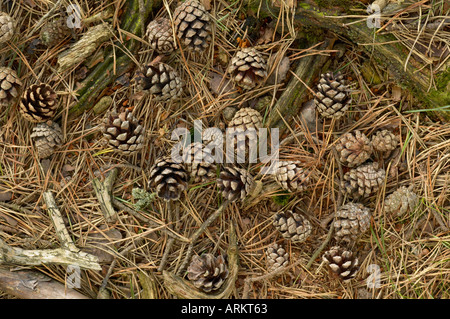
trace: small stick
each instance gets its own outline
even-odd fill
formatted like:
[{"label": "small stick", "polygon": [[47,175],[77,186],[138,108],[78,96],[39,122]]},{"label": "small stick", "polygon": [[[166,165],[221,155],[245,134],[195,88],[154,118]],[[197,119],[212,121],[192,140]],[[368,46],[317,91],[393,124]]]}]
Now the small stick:
[{"label": "small stick", "polygon": [[[157,270],[160,272],[164,269],[167,262],[168,256],[169,258],[170,251],[174,243],[174,238],[170,237],[167,241],[166,247],[159,266]],[[173,220],[172,215],[173,208],[172,210],[173,203],[169,201],[168,206],[168,221],[169,225],[172,225]],[[177,218],[179,214],[179,203],[176,204],[175,213],[175,220],[179,220],[179,218]]]},{"label": "small stick", "polygon": [[107,176],[103,182],[100,182],[96,177],[92,181],[93,188],[100,204],[101,210],[107,222],[114,222],[117,218],[117,214],[113,207],[112,202],[112,190],[114,182],[118,174],[118,169],[114,168]]},{"label": "small stick", "polygon": [[192,255],[195,241],[201,236],[208,226],[220,216],[224,211],[230,202],[228,200],[224,202],[223,202],[221,206],[211,215],[209,217],[190,238],[190,243],[184,260],[181,266],[177,272],[177,275],[180,276],[184,271]]},{"label": "small stick", "polygon": [[78,252],[79,250],[73,242],[71,237],[66,228],[60,211],[56,204],[55,200],[52,193],[49,191],[43,192],[43,197],[46,204],[46,209],[47,209],[52,220],[55,228],[56,234],[60,242],[62,247],[67,249],[73,252]]}]

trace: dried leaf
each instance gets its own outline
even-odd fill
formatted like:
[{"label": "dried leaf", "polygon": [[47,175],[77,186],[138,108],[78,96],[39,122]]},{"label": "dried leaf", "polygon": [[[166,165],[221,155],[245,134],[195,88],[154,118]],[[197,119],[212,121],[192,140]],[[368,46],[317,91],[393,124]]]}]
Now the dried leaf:
[{"label": "dried leaf", "polygon": [[229,92],[233,89],[233,85],[230,79],[225,78],[224,74],[217,73],[215,72],[211,72],[211,77],[210,86],[213,93],[217,95],[221,95],[225,94]]},{"label": "dried leaf", "polygon": [[401,88],[397,86],[393,86],[392,91],[392,97],[394,101],[399,101],[401,100],[402,92]]},{"label": "dried leaf", "polygon": [[257,45],[267,44],[271,42],[275,31],[273,28],[268,28],[270,27],[266,28],[265,28],[262,35],[257,41]]},{"label": "dried leaf", "polygon": [[[266,83],[270,85],[283,82],[285,80],[290,69],[290,60],[288,57],[284,56],[276,67],[275,69],[270,75]],[[274,60],[270,61],[269,60],[269,65],[273,64],[275,61],[275,57],[271,58]]]}]

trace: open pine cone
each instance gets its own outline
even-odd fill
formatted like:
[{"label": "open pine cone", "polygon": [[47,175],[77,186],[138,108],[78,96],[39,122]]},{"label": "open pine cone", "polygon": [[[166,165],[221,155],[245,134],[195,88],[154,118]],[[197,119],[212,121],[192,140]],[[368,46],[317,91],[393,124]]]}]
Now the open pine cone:
[{"label": "open pine cone", "polygon": [[0,106],[6,106],[14,100],[19,97],[19,93],[22,83],[17,75],[15,71],[8,67],[0,67]]},{"label": "open pine cone", "polygon": [[152,64],[152,62],[143,67],[143,71],[137,71],[135,79],[139,89],[148,91],[152,96],[155,101],[168,102],[180,96],[183,90],[183,86],[182,81],[177,71],[170,66],[161,62]]},{"label": "open pine cone", "polygon": [[354,132],[350,132],[345,134],[341,137],[336,145],[336,149],[340,157],[340,161],[345,165],[349,167],[354,167],[359,165],[365,162],[371,156],[373,149],[371,142],[366,135],[358,130]]},{"label": "open pine cone", "polygon": [[127,155],[129,155],[138,151],[143,148],[144,134],[143,126],[139,124],[138,119],[129,111],[127,110],[119,114],[112,112],[107,115],[104,120],[101,129],[103,135],[108,142],[108,144],[121,153]]},{"label": "open pine cone", "polygon": [[12,37],[14,35],[16,24],[15,20],[10,16],[4,12],[0,12],[0,43],[3,43],[9,41]]},{"label": "open pine cone", "polygon": [[159,17],[149,23],[147,27],[146,34],[149,43],[153,50],[161,54],[168,54],[172,52],[176,49],[176,44],[174,40],[171,22],[168,18]]},{"label": "open pine cone", "polygon": [[208,13],[203,5],[197,0],[187,0],[180,4],[175,10],[173,14],[173,18],[176,36],[179,38],[186,48],[199,52],[205,51],[207,48],[211,40],[211,22]]},{"label": "open pine cone", "polygon": [[188,183],[188,174],[183,164],[174,162],[170,156],[157,159],[150,171],[149,186],[150,187],[155,189],[158,197],[163,199],[166,201],[174,201],[179,199],[186,188]]},{"label": "open pine cone", "polygon": [[326,263],[333,274],[338,277],[344,281],[349,281],[355,277],[359,268],[359,262],[357,257],[353,255],[351,251],[339,246],[334,246],[329,250],[325,252],[322,258],[325,263]]},{"label": "open pine cone", "polygon": [[39,85],[33,84],[24,92],[20,101],[20,106],[19,110],[23,117],[27,120],[31,122],[44,122],[53,118],[56,113],[58,105],[57,104],[57,95],[54,91],[49,85],[45,84],[41,84]]},{"label": "open pine cone", "polygon": [[340,118],[344,114],[351,102],[351,96],[343,76],[340,72],[335,74],[330,72],[325,74],[322,74],[317,87],[315,102],[317,110],[322,117],[329,118]]},{"label": "open pine cone", "polygon": [[303,216],[293,212],[292,210],[288,210],[275,214],[273,218],[273,224],[275,228],[279,231],[284,238],[292,241],[297,243],[304,242],[310,235],[312,230],[312,226],[310,222]]},{"label": "open pine cone", "polygon": [[251,193],[254,187],[254,180],[251,174],[247,171],[238,167],[224,167],[220,173],[217,183],[218,188],[222,193],[224,199],[232,202],[245,199],[245,197]]},{"label": "open pine cone", "polygon": [[275,178],[276,182],[284,189],[293,192],[304,191],[308,187],[310,179],[309,175],[311,175],[309,171],[301,167],[301,163],[298,161],[279,161],[277,171],[276,169]]},{"label": "open pine cone", "polygon": [[384,204],[384,209],[386,213],[393,214],[400,217],[405,214],[414,210],[417,205],[419,201],[419,197],[413,192],[413,184],[409,187],[403,186],[399,188],[391,194],[386,197]]},{"label": "open pine cone", "polygon": [[359,166],[351,170],[344,174],[342,183],[343,192],[353,198],[366,197],[377,191],[384,182],[385,176],[386,178],[386,173],[384,169],[378,167],[378,163],[374,162],[375,163],[370,163]]},{"label": "open pine cone", "polygon": [[333,224],[335,228],[335,238],[337,242],[345,241],[349,243],[356,240],[358,238],[369,229],[370,225],[370,219],[371,215],[370,210],[360,203],[353,203],[349,202],[341,207],[337,212],[335,216]]},{"label": "open pine cone", "polygon": [[289,254],[282,246],[277,244],[278,243],[274,243],[273,245],[267,248],[266,253],[268,261],[269,266],[268,269],[269,271],[273,271],[279,268],[287,266],[289,262]]},{"label": "open pine cone", "polygon": [[229,273],[223,256],[214,257],[212,254],[207,253],[200,256],[196,255],[192,258],[191,262],[187,270],[187,275],[188,279],[192,282],[194,286],[206,292],[210,292],[219,289],[227,278]]},{"label": "open pine cone", "polygon": [[231,75],[232,80],[239,86],[245,89],[251,89],[259,85],[266,79],[267,75],[267,62],[259,51],[253,48],[243,48],[236,52],[236,53],[231,60],[230,65],[228,68],[228,71]]},{"label": "open pine cone", "polygon": [[62,144],[63,140],[63,134],[61,129],[59,125],[55,122],[49,123],[39,123],[34,127],[30,136],[34,144],[39,158],[43,158],[42,159],[50,157]]},{"label": "open pine cone", "polygon": [[204,183],[216,177],[217,166],[215,162],[210,148],[199,142],[195,142],[190,144],[184,149],[183,158],[187,171],[195,183]]}]

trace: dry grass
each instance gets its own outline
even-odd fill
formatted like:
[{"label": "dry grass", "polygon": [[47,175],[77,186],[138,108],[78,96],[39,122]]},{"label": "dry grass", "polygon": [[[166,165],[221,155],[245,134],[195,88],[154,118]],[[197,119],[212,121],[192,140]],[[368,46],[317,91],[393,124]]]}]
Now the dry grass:
[{"label": "dry grass", "polygon": [[[291,58],[293,71],[296,61],[309,54],[328,54],[331,60],[330,69],[340,69],[352,83],[354,102],[346,117],[338,121],[325,121],[317,139],[303,129],[298,115],[289,122],[290,133],[299,133],[297,138],[281,148],[281,157],[302,161],[312,172],[313,183],[307,192],[286,196],[284,206],[274,200],[275,192],[263,192],[247,204],[231,204],[222,216],[211,225],[194,245],[194,254],[209,252],[222,255],[227,251],[229,226],[232,221],[236,224],[241,266],[233,298],[241,298],[246,278],[267,274],[265,249],[274,242],[283,243],[295,264],[280,275],[251,283],[249,298],[450,298],[450,188],[450,123],[435,122],[424,112],[416,112],[418,107],[411,93],[402,91],[400,97],[394,94],[398,89],[387,77],[376,83],[360,72],[362,64],[371,59],[349,43],[342,42],[343,55],[338,59],[334,53],[316,51],[314,47],[300,51],[287,11],[282,11],[279,21],[284,21],[285,29],[268,43],[258,46],[270,60],[280,61],[284,54]],[[68,110],[76,99],[75,93],[79,84],[78,70],[65,74],[54,74],[57,55],[68,47],[63,44],[50,49],[37,48],[33,54],[28,51],[30,44],[39,35],[19,36],[0,49],[2,64],[12,66],[19,74],[25,86],[41,82],[51,83],[59,94],[61,123],[66,143],[49,161],[40,162],[29,138],[32,125],[21,118],[16,105],[1,110],[0,147],[0,190],[13,192],[12,200],[0,203],[0,235],[9,245],[29,249],[55,248],[59,245],[53,226],[43,206],[42,191],[52,190],[75,244],[82,249],[99,249],[108,253],[102,271],[83,270],[80,292],[95,299],[113,258],[115,262],[107,284],[112,298],[142,298],[142,284],[139,279],[139,272],[156,274],[159,298],[172,298],[165,288],[158,268],[166,252],[166,270],[177,272],[187,253],[188,244],[171,239],[160,230],[168,227],[187,239],[219,207],[220,201],[215,184],[191,185],[181,200],[172,206],[158,200],[138,216],[119,209],[117,223],[106,224],[91,184],[95,176],[103,177],[113,166],[119,168],[119,175],[114,186],[114,197],[133,209],[132,188],[147,186],[149,169],[157,157],[168,152],[175,142],[169,138],[176,127],[192,128],[194,120],[201,119],[204,127],[226,127],[226,122],[221,114],[225,108],[252,105],[259,97],[270,96],[273,102],[262,112],[269,112],[284,88],[283,84],[269,85],[245,93],[233,91],[217,95],[212,92],[209,84],[213,73],[225,73],[226,65],[236,49],[235,37],[243,22],[239,8],[243,1],[215,1],[210,12],[214,19],[214,46],[200,57],[183,51],[170,56],[168,62],[178,70],[186,84],[184,97],[169,105],[158,104],[137,92],[132,85],[120,87],[112,93],[116,107],[127,101],[146,128],[146,145],[138,155],[124,157],[104,148],[98,128],[103,116],[89,112],[69,121]],[[354,246],[362,264],[357,279],[345,284],[331,277],[318,256],[307,269],[313,254],[326,238],[329,225],[322,223],[337,209],[339,194],[339,167],[331,149],[342,134],[358,129],[370,136],[379,128],[390,128],[400,139],[400,148],[392,160],[383,162],[388,174],[384,188],[363,202],[373,211],[371,230]],[[294,207],[307,216],[315,228],[307,243],[296,245],[282,239],[271,225],[273,212]],[[421,204],[412,212],[400,218],[388,215],[383,210],[384,197],[400,186],[413,184]],[[11,14],[19,21],[22,34],[27,34],[52,6],[51,1],[12,1]],[[86,0],[78,2],[87,18],[111,6],[117,10],[125,1]],[[47,265],[34,268],[63,283],[67,275],[65,266]],[[365,281],[371,274],[367,268],[372,264],[380,266],[380,288],[368,289]],[[134,56],[139,65],[150,61],[156,57],[144,44]],[[396,31],[406,46],[417,39],[425,42],[430,36]],[[269,188],[271,178],[257,174],[261,164],[255,164],[248,169]],[[164,6],[155,16],[168,16],[167,8],[174,9],[175,1],[164,1]],[[448,32],[432,35],[449,46]],[[102,238],[108,245],[92,242],[95,236]],[[153,229],[146,218],[161,226]],[[424,56],[425,63],[433,62]],[[436,68],[441,69],[448,59]],[[429,13],[429,17],[443,13]]]}]

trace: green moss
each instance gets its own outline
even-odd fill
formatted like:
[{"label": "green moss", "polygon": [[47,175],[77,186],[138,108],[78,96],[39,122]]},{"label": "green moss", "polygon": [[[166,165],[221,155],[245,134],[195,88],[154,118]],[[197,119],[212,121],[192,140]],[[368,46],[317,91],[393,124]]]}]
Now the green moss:
[{"label": "green moss", "polygon": [[428,95],[429,98],[433,100],[437,104],[439,105],[436,106],[441,106],[450,105],[450,68],[444,72],[436,76],[435,80],[437,89],[436,90],[432,90]]},{"label": "green moss", "polygon": [[291,197],[291,195],[287,193],[283,194],[282,194],[275,196],[273,196],[272,199],[276,205],[284,206],[288,204]]}]

